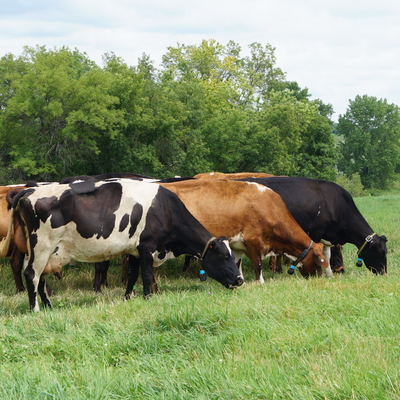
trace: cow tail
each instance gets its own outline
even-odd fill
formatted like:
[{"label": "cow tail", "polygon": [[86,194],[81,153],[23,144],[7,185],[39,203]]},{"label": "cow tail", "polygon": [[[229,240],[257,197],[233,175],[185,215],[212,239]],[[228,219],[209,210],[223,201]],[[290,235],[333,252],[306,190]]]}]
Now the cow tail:
[{"label": "cow tail", "polygon": [[0,258],[3,258],[7,256],[9,250],[11,238],[11,235],[13,227],[13,220],[14,208],[11,208],[10,222],[9,225],[8,229],[7,236],[2,239],[0,243]]}]

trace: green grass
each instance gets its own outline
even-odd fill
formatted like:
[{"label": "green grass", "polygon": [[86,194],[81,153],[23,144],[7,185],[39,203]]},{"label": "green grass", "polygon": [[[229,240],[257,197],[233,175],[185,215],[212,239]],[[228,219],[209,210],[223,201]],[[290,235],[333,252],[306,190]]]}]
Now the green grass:
[{"label": "green grass", "polygon": [[147,301],[142,300],[140,285],[138,299],[122,301],[124,291],[119,263],[113,263],[110,273],[109,286],[100,297],[91,291],[94,268],[90,265],[79,264],[77,268],[65,268],[62,281],[50,276],[49,281],[56,294],[52,299],[54,308],[34,314],[29,313],[27,294],[16,294],[10,268],[6,262],[0,269],[0,399],[290,399],[358,399],[400,399],[400,238],[398,230],[400,215],[400,197],[391,195],[357,198],[356,203],[373,228],[388,237],[388,275],[376,277],[364,268],[356,268],[356,248],[350,244],[344,247],[346,274],[329,279],[323,278],[304,279],[297,275],[266,273],[266,285],[260,286],[253,282],[254,275],[246,262],[245,276],[248,283],[236,290],[230,292],[214,281],[199,282],[195,269],[185,275],[180,271],[183,260],[170,261],[157,270],[162,293]]}]

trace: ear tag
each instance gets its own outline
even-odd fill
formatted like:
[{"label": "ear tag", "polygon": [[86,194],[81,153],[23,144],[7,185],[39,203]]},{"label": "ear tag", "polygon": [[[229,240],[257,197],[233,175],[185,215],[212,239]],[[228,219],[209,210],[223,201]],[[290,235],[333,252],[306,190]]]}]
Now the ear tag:
[{"label": "ear tag", "polygon": [[200,270],[199,273],[200,281],[204,281],[208,278],[207,277],[205,270]]},{"label": "ear tag", "polygon": [[357,267],[362,267],[362,261],[364,261],[360,258],[358,258],[356,264]]},{"label": "ear tag", "polygon": [[297,266],[291,265],[288,271],[288,274],[293,275],[295,271],[296,267]]}]

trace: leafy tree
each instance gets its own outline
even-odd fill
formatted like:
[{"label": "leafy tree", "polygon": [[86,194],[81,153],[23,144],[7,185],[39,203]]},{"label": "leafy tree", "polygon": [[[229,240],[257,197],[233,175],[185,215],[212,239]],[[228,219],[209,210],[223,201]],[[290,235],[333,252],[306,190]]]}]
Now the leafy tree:
[{"label": "leafy tree", "polygon": [[57,50],[48,50],[44,47],[30,48],[26,47],[23,54],[17,61],[17,68],[10,67],[10,56],[3,57],[0,62],[3,75],[2,80],[8,82],[2,88],[6,94],[0,117],[0,142],[3,148],[7,149],[10,167],[9,176],[12,180],[32,178],[48,180],[58,179],[70,172],[75,161],[84,160],[86,164],[99,150],[96,141],[99,136],[103,134],[113,137],[123,122],[122,115],[113,106],[120,100],[108,94],[111,76],[97,67],[84,54],[64,48]]},{"label": "leafy tree", "polygon": [[386,99],[379,99],[365,95],[363,96],[356,96],[355,100],[351,101],[345,115],[340,116],[337,131],[339,135],[343,135],[344,140],[341,146],[342,157],[338,165],[339,170],[345,173],[349,177],[355,173],[359,173],[362,183],[366,187],[387,188],[394,179],[396,166],[400,161],[400,115],[398,106],[387,103]]}]

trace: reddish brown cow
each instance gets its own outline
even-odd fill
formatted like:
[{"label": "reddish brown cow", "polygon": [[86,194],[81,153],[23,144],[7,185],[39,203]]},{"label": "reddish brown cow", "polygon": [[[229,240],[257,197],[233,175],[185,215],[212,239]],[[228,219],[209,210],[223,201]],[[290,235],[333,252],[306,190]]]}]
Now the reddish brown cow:
[{"label": "reddish brown cow", "polygon": [[263,186],[229,180],[190,180],[171,183],[159,183],[164,187],[176,193],[196,219],[215,236],[223,235],[229,238],[230,245],[238,261],[245,253],[251,261],[257,280],[263,283],[262,270],[262,259],[271,254],[286,254],[298,264],[301,274],[306,277],[313,275],[322,275],[321,267],[328,267],[328,261],[324,256],[322,243],[314,243],[293,218],[279,195]]},{"label": "reddish brown cow", "polygon": [[[6,198],[7,194],[12,190],[21,190],[27,187],[24,185],[19,185],[17,186],[1,186],[0,189],[0,240],[4,239],[7,235],[8,230],[10,223],[10,212],[8,209],[8,204]],[[16,286],[17,292],[21,292],[24,291],[24,287],[21,275],[22,267],[23,266],[24,254],[18,250],[18,249],[14,244],[14,231],[12,234],[10,249],[7,255],[9,258],[13,273]]]}]

